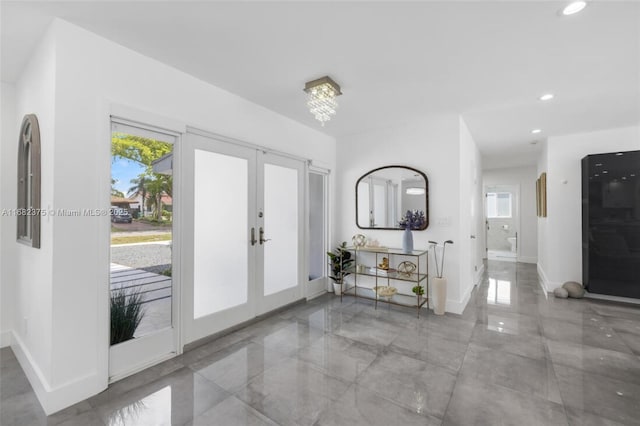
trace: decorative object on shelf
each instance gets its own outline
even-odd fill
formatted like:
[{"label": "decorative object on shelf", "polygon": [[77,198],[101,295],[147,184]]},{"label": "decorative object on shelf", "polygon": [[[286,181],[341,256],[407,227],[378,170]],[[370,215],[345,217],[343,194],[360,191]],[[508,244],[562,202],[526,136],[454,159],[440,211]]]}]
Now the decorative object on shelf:
[{"label": "decorative object on shelf", "polygon": [[433,280],[433,293],[435,301],[434,306],[434,314],[438,315],[442,315],[445,313],[447,286],[447,282],[446,278],[443,278],[443,272],[446,244],[453,244],[453,240],[448,240],[443,243],[441,263],[439,267],[438,262],[437,249],[438,243],[433,241],[429,241],[433,249],[436,269],[436,276]]},{"label": "decorative object on shelf", "polygon": [[399,222],[399,226],[404,229],[403,238],[403,249],[405,253],[409,253],[413,251],[413,238],[411,230],[414,229],[423,229],[426,220],[425,216],[424,211],[414,210],[408,210]]},{"label": "decorative object on shelf", "polygon": [[379,297],[381,297],[390,298],[397,293],[397,288],[390,286],[377,286],[373,288],[375,289],[374,290]]},{"label": "decorative object on shelf", "polygon": [[347,249],[346,242],[344,242],[332,252],[327,252],[329,259],[329,264],[331,271],[330,279],[332,279],[334,291],[336,295],[341,295],[343,290],[344,278],[350,274],[348,271],[354,261],[351,257],[352,256],[351,252]]},{"label": "decorative object on shelf", "polygon": [[330,120],[332,116],[336,114],[336,109],[339,107],[335,97],[342,95],[339,85],[328,76],[323,77],[312,81],[306,82],[304,90],[308,94],[307,105],[310,111],[321,124],[324,127],[325,122]]},{"label": "decorative object on shelf", "polygon": [[412,262],[408,261],[403,261],[398,265],[397,269],[400,275],[404,277],[411,277],[412,274],[416,271],[417,267],[417,265]]},{"label": "decorative object on shelf", "polygon": [[382,260],[382,261],[379,265],[378,263],[378,268],[384,270],[388,270],[389,268],[389,260],[387,257],[383,257]]},{"label": "decorative object on shelf", "polygon": [[357,234],[352,237],[352,242],[354,247],[358,248],[363,247],[365,246],[367,242],[367,238],[363,235],[361,234]]},{"label": "decorative object on shelf", "polygon": [[566,290],[568,294],[569,297],[574,298],[583,298],[585,292],[582,285],[579,283],[571,281],[568,281],[563,284],[562,288]]},{"label": "decorative object on shelf", "polygon": [[420,226],[412,229],[417,230],[427,229],[429,223],[428,196],[428,179],[424,173],[411,167],[392,165],[377,168],[366,173],[357,180],[355,189],[356,203],[356,223],[359,229],[380,229],[399,230],[404,228],[399,223],[403,212],[417,210],[423,213],[423,221]]},{"label": "decorative object on shelf", "polygon": [[424,287],[420,285],[417,285],[412,288],[412,292],[417,295],[424,295]]}]

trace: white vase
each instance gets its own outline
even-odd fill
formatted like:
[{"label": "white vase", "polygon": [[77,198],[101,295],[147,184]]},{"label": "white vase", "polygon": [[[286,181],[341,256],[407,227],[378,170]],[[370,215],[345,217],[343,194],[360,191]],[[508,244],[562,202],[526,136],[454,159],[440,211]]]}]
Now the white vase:
[{"label": "white vase", "polygon": [[411,253],[413,250],[413,238],[412,233],[409,227],[408,227],[404,229],[403,238],[403,252],[406,253]]},{"label": "white vase", "polygon": [[444,315],[445,311],[447,292],[447,282],[446,278],[439,278],[437,277],[432,279],[432,285],[434,301],[434,314],[439,315]]},{"label": "white vase", "polygon": [[342,293],[342,285],[334,282],[333,285],[333,287],[335,295],[340,296]]}]

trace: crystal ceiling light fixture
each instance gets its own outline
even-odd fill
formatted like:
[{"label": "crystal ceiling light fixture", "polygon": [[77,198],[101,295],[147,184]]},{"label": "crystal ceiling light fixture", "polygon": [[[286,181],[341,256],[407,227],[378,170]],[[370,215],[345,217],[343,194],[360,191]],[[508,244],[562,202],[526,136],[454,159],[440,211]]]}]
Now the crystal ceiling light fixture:
[{"label": "crystal ceiling light fixture", "polygon": [[307,94],[307,105],[310,111],[319,122],[324,126],[325,122],[329,121],[336,112],[338,105],[336,98],[342,94],[339,85],[329,77],[327,76],[306,83],[304,90]]}]

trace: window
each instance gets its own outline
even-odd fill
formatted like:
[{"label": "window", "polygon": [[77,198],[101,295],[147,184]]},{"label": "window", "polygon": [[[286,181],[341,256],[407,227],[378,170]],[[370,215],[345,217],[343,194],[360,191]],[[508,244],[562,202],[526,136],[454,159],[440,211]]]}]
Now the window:
[{"label": "window", "polygon": [[40,248],[40,152],[40,135],[37,117],[32,114],[24,116],[20,132],[18,155],[18,195],[17,206],[18,210],[17,219],[17,241],[35,248]]},{"label": "window", "polygon": [[507,192],[491,192],[486,195],[487,203],[487,218],[512,218],[512,194]]}]

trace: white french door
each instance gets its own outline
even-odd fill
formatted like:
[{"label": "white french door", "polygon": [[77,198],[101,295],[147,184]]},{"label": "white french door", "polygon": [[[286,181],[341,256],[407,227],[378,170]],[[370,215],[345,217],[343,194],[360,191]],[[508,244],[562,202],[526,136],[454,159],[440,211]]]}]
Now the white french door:
[{"label": "white french door", "polygon": [[303,294],[300,266],[303,253],[303,236],[304,162],[294,159],[229,142],[195,131],[190,131],[186,138],[184,158],[186,174],[185,181],[185,206],[192,211],[185,223],[186,239],[184,252],[185,266],[185,344],[223,330],[299,299]]}]

